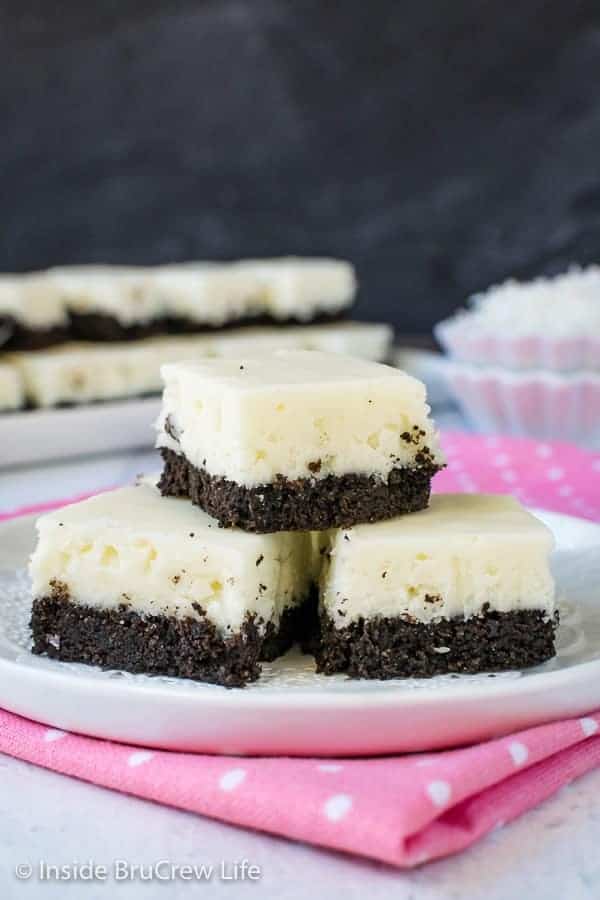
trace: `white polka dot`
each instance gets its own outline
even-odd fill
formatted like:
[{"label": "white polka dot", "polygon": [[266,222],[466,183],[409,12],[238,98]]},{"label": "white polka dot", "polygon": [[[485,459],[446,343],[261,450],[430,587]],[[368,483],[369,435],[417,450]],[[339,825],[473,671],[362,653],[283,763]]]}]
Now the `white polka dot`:
[{"label": "white polka dot", "polygon": [[417,761],[416,764],[417,767],[427,767],[432,765],[437,761],[433,758],[425,758]]},{"label": "white polka dot", "polygon": [[352,806],[352,798],[346,794],[337,794],[329,798],[325,803],[323,809],[325,816],[331,821],[335,822],[340,820],[348,813]]},{"label": "white polka dot", "polygon": [[518,477],[516,473],[512,470],[505,470],[500,473],[502,480],[508,483],[513,483],[517,481]]},{"label": "white polka dot", "polygon": [[231,791],[238,787],[246,778],[246,770],[239,768],[231,769],[221,776],[219,783],[220,788],[225,791]]},{"label": "white polka dot", "polygon": [[557,481],[561,480],[564,476],[565,472],[561,467],[556,466],[547,470],[546,474],[547,478],[551,481]]},{"label": "white polka dot", "polygon": [[338,764],[322,764],[318,766],[317,765],[317,769],[322,772],[329,773],[335,773],[340,771],[344,768]]},{"label": "white polka dot", "polygon": [[573,492],[573,488],[568,484],[564,484],[558,487],[557,494],[558,492],[559,496],[566,497],[570,496]]},{"label": "white polka dot", "polygon": [[552,454],[552,449],[549,445],[543,444],[539,444],[536,448],[536,452],[537,456],[543,459],[549,458]]},{"label": "white polka dot", "polygon": [[438,807],[444,807],[448,805],[452,793],[450,785],[446,781],[437,780],[427,784],[427,792],[434,805]]},{"label": "white polka dot", "polygon": [[587,717],[580,719],[580,725],[582,729],[583,733],[586,737],[590,737],[598,732],[599,728],[598,722],[594,719],[590,717]]},{"label": "white polka dot", "polygon": [[525,745],[518,741],[514,741],[509,744],[508,749],[513,761],[515,765],[520,766],[524,764],[527,760],[530,753]]},{"label": "white polka dot", "polygon": [[592,469],[596,471],[600,471],[600,459],[597,459],[592,462]]},{"label": "white polka dot", "polygon": [[494,456],[492,460],[493,465],[500,467],[507,466],[510,462],[510,458],[507,454],[503,453],[499,453]]},{"label": "white polka dot", "polygon": [[56,729],[48,729],[44,734],[44,742],[54,742],[66,737],[68,733],[62,730]]},{"label": "white polka dot", "polygon": [[154,754],[153,752],[146,750],[142,750],[132,753],[128,758],[128,765],[131,767],[136,767],[141,765],[153,758]]}]

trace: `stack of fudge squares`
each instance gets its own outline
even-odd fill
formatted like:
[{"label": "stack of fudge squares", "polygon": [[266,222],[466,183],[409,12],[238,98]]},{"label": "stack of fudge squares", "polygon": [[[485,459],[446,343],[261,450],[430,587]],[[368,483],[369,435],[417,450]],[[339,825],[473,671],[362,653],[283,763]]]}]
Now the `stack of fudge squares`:
[{"label": "stack of fudge squares", "polygon": [[317,672],[380,679],[496,671],[539,664],[553,656],[557,616],[549,558],[553,540],[547,528],[508,496],[430,495],[431,479],[445,465],[422,383],[399,370],[347,356],[311,351],[283,351],[266,357],[174,363],[163,367],[164,390],[157,442],[165,465],[159,478],[142,478],[137,485],[101,495],[40,518],[39,541],[30,563],[34,597],[31,623],[34,652],[60,659],[131,671],[185,677],[228,686],[242,686],[260,677],[261,662],[274,660],[296,643],[315,656]]},{"label": "stack of fudge squares", "polygon": [[280,349],[310,349],[345,353],[376,361],[387,359],[393,330],[384,323],[352,321],[349,317],[359,284],[353,267],[347,260],[285,257],[276,259],[180,263],[147,267],[95,265],[59,267],[42,272],[14,275],[0,274],[0,413],[121,400],[161,393],[160,366],[173,361],[210,357],[223,358],[270,353]]}]

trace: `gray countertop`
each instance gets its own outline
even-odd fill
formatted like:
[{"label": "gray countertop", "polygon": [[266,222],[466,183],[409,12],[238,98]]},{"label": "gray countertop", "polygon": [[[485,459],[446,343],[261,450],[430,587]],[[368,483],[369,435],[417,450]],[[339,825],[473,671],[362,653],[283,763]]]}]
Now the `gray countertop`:
[{"label": "gray countertop", "polygon": [[[413,900],[511,900],[528,895],[532,900],[597,900],[600,894],[600,772],[589,773],[531,812],[492,834],[464,853],[408,872],[227,825],[76,781],[0,755],[0,895],[7,900],[26,897],[62,900],[69,897],[102,898],[175,898],[200,895],[203,890],[213,898],[260,897],[280,900],[346,898]],[[216,867],[211,882],[142,880],[136,876],[117,882],[113,867],[116,860],[125,861],[119,871],[131,873],[134,865],[148,866],[161,861],[159,875],[168,871],[165,865],[204,864]],[[90,862],[107,867],[107,879],[81,884],[40,880],[40,865],[68,865]],[[221,881],[220,866],[244,859],[260,868],[259,881]],[[32,877],[19,881],[14,871],[17,865],[33,865]]]}]

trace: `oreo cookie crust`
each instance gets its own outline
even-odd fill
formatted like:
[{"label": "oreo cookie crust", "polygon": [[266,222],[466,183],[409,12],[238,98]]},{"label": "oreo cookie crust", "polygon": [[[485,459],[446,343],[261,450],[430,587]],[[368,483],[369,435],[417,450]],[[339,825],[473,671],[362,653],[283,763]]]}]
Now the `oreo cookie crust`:
[{"label": "oreo cookie crust", "polygon": [[345,311],[330,314],[326,313],[316,314],[306,321],[293,317],[282,319],[275,319],[267,315],[249,315],[231,319],[221,324],[204,323],[181,317],[163,317],[130,325],[123,325],[116,317],[103,313],[82,313],[70,311],[70,330],[72,339],[87,341],[118,342],[132,340],[136,340],[159,335],[207,334],[225,332],[233,329],[257,326],[280,326],[328,324],[343,321],[346,317]]},{"label": "oreo cookie crust", "polygon": [[55,346],[64,342],[69,338],[67,327],[58,326],[42,329],[32,329],[8,317],[0,317],[0,331],[5,330],[8,336],[5,342],[1,346],[2,351],[21,351],[40,350]]},{"label": "oreo cookie crust", "polygon": [[246,531],[261,533],[302,530],[309,531],[351,526],[360,523],[375,522],[426,508],[429,503],[431,478],[442,468],[428,458],[414,468],[404,467],[393,468],[387,479],[359,474],[290,480],[282,476],[272,483],[250,488],[194,467],[183,456],[164,446],[161,450],[164,466],[158,486],[163,496],[185,496],[212,516],[224,527],[238,527]]},{"label": "oreo cookie crust", "polygon": [[527,610],[496,612],[485,608],[480,616],[440,620],[426,624],[398,618],[383,618],[361,619],[339,629],[327,614],[320,614],[320,630],[315,649],[317,671],[324,674],[345,673],[352,678],[380,679],[403,678],[424,678],[451,673],[470,674],[520,669],[541,664],[555,655],[555,632],[558,625],[558,612],[549,618],[542,610]]},{"label": "oreo cookie crust", "polygon": [[34,600],[30,623],[33,639],[32,653],[67,662],[80,662],[108,669],[185,678],[231,687],[240,687],[260,677],[259,657],[263,642],[254,616],[248,616],[239,632],[225,640],[205,617],[180,619],[159,615],[143,617],[123,605],[116,608],[100,609],[73,603],[59,597],[48,596]]},{"label": "oreo cookie crust", "polygon": [[228,687],[242,687],[260,676],[260,661],[271,661],[286,652],[304,631],[303,619],[309,614],[305,605],[290,607],[284,611],[279,628],[268,622],[263,634],[254,615],[248,615],[239,633],[223,638],[205,617],[178,619],[160,615],[143,617],[122,605],[116,608],[103,610],[70,602],[65,592],[37,599],[33,603],[30,625],[33,638],[33,653],[68,662],[77,662],[131,672],[187,678]]}]

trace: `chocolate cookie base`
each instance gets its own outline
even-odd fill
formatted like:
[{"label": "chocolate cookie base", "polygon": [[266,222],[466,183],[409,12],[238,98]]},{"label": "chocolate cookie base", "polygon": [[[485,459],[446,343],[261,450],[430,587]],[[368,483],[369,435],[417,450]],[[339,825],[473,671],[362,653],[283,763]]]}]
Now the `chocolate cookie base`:
[{"label": "chocolate cookie base", "polygon": [[71,312],[70,317],[72,337],[79,340],[111,342],[135,340],[158,335],[172,335],[212,333],[253,326],[283,326],[309,324],[324,324],[342,320],[345,316],[339,313],[331,314],[318,314],[306,321],[291,317],[284,320],[276,320],[266,315],[260,315],[239,317],[220,324],[203,323],[181,317],[163,317],[148,322],[131,325],[123,325],[115,317],[101,313],[81,313]]},{"label": "chocolate cookie base", "polygon": [[100,313],[82,313],[70,312],[71,337],[76,340],[110,342],[136,340],[159,335],[166,332],[166,323],[163,319],[129,325],[124,325],[112,316]]},{"label": "chocolate cookie base", "polygon": [[185,496],[212,516],[224,527],[238,527],[246,531],[261,533],[298,530],[323,530],[335,527],[350,527],[359,523],[379,521],[426,508],[429,502],[431,477],[441,468],[428,460],[413,468],[393,468],[387,480],[371,476],[355,474],[291,480],[281,476],[273,483],[250,488],[194,467],[184,457],[167,448],[162,448],[164,467],[158,486],[163,496]]},{"label": "chocolate cookie base", "polygon": [[214,625],[204,618],[177,619],[159,615],[143,617],[123,606],[107,610],[95,609],[55,597],[47,596],[34,600],[30,624],[33,636],[33,652],[63,661],[76,662],[132,672],[187,678],[230,687],[242,687],[260,676],[259,656],[262,642],[254,617],[248,616],[239,634],[225,639],[218,633]]},{"label": "chocolate cookie base", "polygon": [[343,321],[348,317],[349,308],[332,313],[324,312],[317,313],[307,319],[301,319],[295,316],[290,316],[283,319],[274,318],[266,314],[247,315],[231,319],[224,323],[220,324],[201,323],[194,320],[182,317],[170,317],[166,320],[169,333],[175,334],[208,333],[247,327],[279,327],[327,324]]},{"label": "chocolate cookie base", "polygon": [[130,610],[126,605],[104,610],[71,602],[66,587],[57,585],[50,596],[34,599],[30,623],[33,639],[33,653],[68,662],[77,662],[136,673],[154,674],[185,678],[231,687],[242,687],[260,676],[260,661],[272,661],[284,653],[307,632],[307,622],[312,622],[316,596],[285,609],[278,627],[269,622],[263,634],[254,615],[248,614],[240,632],[225,639],[205,617],[180,619],[161,615],[143,616]]},{"label": "chocolate cookie base", "polygon": [[382,679],[415,677],[423,678],[452,673],[481,673],[524,668],[540,664],[555,656],[554,639],[559,616],[549,620],[541,610],[528,610],[499,613],[486,609],[482,615],[468,619],[458,618],[437,621],[430,624],[411,622],[397,618],[382,618],[362,619],[338,629],[328,615],[321,615],[319,636],[315,653],[318,673],[329,674],[344,672],[353,678]]},{"label": "chocolate cookie base", "polygon": [[38,330],[29,328],[12,319],[4,317],[0,319],[0,331],[5,331],[9,336],[1,346],[2,351],[20,351],[41,350],[65,342],[69,337],[67,327],[56,327]]},{"label": "chocolate cookie base", "polygon": [[300,643],[301,647],[305,649],[318,628],[318,590],[314,585],[309,595],[302,603],[289,606],[283,611],[278,627],[274,626],[271,622],[267,624],[263,643],[259,657],[261,661],[272,661],[285,653],[296,643]]}]

